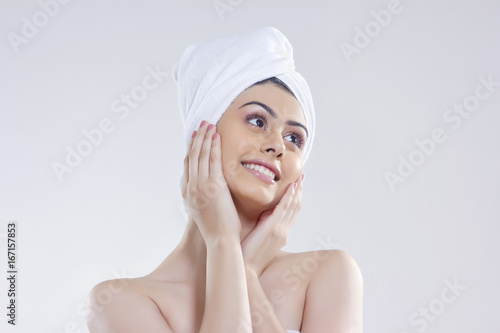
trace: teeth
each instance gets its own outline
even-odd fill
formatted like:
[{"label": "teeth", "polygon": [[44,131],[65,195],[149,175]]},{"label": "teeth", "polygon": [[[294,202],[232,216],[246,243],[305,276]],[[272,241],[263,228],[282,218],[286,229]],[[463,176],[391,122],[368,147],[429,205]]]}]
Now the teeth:
[{"label": "teeth", "polygon": [[259,165],[251,164],[247,163],[243,163],[243,166],[247,168],[255,170],[265,175],[274,180],[275,178],[275,174],[269,169],[263,166]]}]

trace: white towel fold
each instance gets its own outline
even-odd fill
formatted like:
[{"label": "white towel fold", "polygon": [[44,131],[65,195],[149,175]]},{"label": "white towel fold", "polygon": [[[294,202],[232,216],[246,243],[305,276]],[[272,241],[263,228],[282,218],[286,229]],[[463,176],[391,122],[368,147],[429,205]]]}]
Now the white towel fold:
[{"label": "white towel fold", "polygon": [[172,73],[174,80],[178,86],[178,92],[179,104],[184,127],[185,147],[187,148],[191,139],[192,132],[197,129],[202,120],[206,120],[215,125],[224,112],[239,94],[255,83],[271,77],[276,77],[285,83],[295,95],[302,108],[308,129],[308,137],[304,148],[303,165],[310,153],[314,137],[315,121],[314,106],[309,88],[303,77],[295,70],[292,46],[284,35],[274,27],[265,27],[252,32],[232,36],[207,42],[190,45],[185,51],[180,61],[174,65]]}]

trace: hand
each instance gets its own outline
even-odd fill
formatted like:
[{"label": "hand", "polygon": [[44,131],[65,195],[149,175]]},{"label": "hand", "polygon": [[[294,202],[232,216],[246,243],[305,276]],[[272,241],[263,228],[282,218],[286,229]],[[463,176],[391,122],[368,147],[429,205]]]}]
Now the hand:
[{"label": "hand", "polygon": [[[265,268],[278,253],[278,252],[287,242],[289,231],[301,207],[301,202],[303,179],[303,174],[295,182],[290,185],[278,204],[274,207],[263,212],[260,216],[256,226],[245,239],[242,243],[242,250],[246,268],[255,271],[259,277]],[[294,189],[295,183],[298,186]]]},{"label": "hand", "polygon": [[184,173],[182,187],[182,196],[188,208],[190,218],[194,219],[206,243],[210,242],[219,236],[234,236],[240,239],[241,225],[236,209],[222,171],[221,160],[221,146],[220,137],[216,132],[216,127],[203,121],[199,129],[195,131],[184,160]]}]

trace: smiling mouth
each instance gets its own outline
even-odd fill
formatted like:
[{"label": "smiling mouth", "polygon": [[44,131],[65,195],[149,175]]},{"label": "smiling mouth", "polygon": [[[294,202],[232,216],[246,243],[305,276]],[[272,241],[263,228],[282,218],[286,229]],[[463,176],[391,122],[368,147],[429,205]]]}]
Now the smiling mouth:
[{"label": "smiling mouth", "polygon": [[241,162],[242,166],[250,170],[256,171],[262,175],[266,176],[267,178],[273,182],[275,182],[279,180],[277,176],[268,168],[258,164],[249,163]]}]

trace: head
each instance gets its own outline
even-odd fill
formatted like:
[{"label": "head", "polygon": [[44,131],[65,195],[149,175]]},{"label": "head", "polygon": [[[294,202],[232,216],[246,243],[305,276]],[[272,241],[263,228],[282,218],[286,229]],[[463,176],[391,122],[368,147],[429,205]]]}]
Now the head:
[{"label": "head", "polygon": [[[248,207],[252,209],[264,210],[276,206],[290,184],[296,181],[301,174],[303,162],[304,148],[307,137],[307,124],[301,106],[289,88],[278,79],[273,77],[256,83],[239,94],[222,115],[217,124],[217,131],[221,137],[222,165],[225,178],[236,205]],[[263,160],[275,166],[279,172],[271,184],[263,180],[243,166],[244,161],[255,160]]]},{"label": "head", "polygon": [[[179,62],[175,64],[172,73],[179,90],[179,104],[184,127],[185,148],[189,146],[191,135],[198,127],[202,120],[217,124],[217,132],[221,135],[223,172],[237,208],[249,210],[248,214],[261,209],[272,208],[278,203],[289,185],[300,176],[302,167],[307,160],[311,150],[315,131],[315,117],[312,96],[306,81],[295,69],[292,47],[287,38],[276,28],[269,26],[253,31],[190,45],[185,51]],[[241,163],[252,159],[266,161],[280,170],[279,178],[276,182],[266,183],[246,169]],[[299,125],[307,126],[307,131]]]}]

